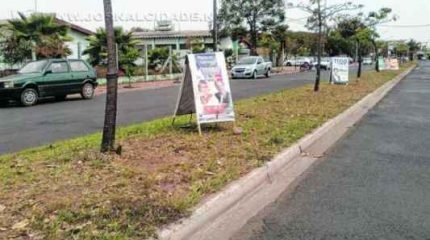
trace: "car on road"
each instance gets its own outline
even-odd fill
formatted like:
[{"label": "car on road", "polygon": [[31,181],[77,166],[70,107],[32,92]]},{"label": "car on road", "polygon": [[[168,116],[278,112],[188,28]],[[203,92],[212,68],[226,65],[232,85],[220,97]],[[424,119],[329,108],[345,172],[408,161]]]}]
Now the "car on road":
[{"label": "car on road", "polygon": [[300,66],[304,65],[313,66],[313,59],[309,57],[299,57],[295,58],[289,59],[285,61],[284,62],[283,66]]},{"label": "car on road", "polygon": [[372,65],[373,63],[373,62],[372,58],[368,57],[362,59],[364,60],[362,61],[363,65]]},{"label": "car on road", "polygon": [[270,76],[272,69],[272,62],[267,62],[261,57],[256,56],[254,57],[247,57],[243,58],[232,68],[231,73],[233,79],[238,78],[251,78],[255,79],[259,77],[260,76],[270,77]]},{"label": "car on road", "polygon": [[[327,57],[325,57],[321,59],[321,70],[330,70],[331,66],[331,58]],[[315,62],[314,65],[315,68],[317,68],[318,64],[318,62]]]},{"label": "car on road", "polygon": [[54,97],[59,100],[64,100],[70,94],[81,94],[82,98],[87,99],[92,99],[94,95],[97,85],[97,80],[96,73],[92,67],[86,62],[82,60],[64,59],[45,59],[47,60],[34,61],[27,64],[15,75],[8,76],[0,79],[0,100],[4,102],[11,100],[19,101],[24,106],[32,106],[36,104],[40,98],[50,97]]}]

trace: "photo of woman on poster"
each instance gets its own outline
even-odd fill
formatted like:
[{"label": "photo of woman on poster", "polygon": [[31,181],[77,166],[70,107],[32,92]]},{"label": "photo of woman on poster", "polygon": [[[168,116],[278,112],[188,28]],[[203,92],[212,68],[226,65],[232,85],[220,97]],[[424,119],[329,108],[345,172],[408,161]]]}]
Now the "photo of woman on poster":
[{"label": "photo of woman on poster", "polygon": [[339,69],[337,68],[333,68],[333,76],[334,82],[341,82],[341,80],[342,80],[340,75],[339,74]]}]

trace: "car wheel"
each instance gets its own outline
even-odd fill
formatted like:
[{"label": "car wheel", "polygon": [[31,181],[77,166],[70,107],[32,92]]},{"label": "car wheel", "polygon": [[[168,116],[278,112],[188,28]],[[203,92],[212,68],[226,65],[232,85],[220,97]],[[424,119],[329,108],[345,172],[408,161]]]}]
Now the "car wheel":
[{"label": "car wheel", "polygon": [[81,93],[81,95],[83,99],[92,99],[94,96],[95,90],[93,84],[89,83],[85,83],[82,88]]},{"label": "car wheel", "polygon": [[252,76],[252,79],[257,79],[258,78],[257,74],[257,70],[256,72],[255,70]]},{"label": "car wheel", "polygon": [[271,69],[268,69],[265,75],[266,78],[270,78],[271,74]]},{"label": "car wheel", "polygon": [[291,63],[287,63],[286,66],[291,67],[293,65]]},{"label": "car wheel", "polygon": [[39,98],[38,93],[35,89],[31,88],[27,88],[22,91],[20,99],[22,105],[28,107],[28,106],[32,106],[36,104]]}]

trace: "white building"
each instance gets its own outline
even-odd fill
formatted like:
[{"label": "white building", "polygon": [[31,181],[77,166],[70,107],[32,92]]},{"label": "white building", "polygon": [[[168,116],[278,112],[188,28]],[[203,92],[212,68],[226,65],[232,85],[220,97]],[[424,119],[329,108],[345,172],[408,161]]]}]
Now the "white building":
[{"label": "white building", "polygon": [[192,42],[198,42],[205,46],[208,50],[213,48],[213,41],[211,33],[208,31],[200,31],[158,31],[136,32],[133,34],[136,39],[140,40],[139,48],[143,50],[146,49],[150,50],[151,49],[165,47],[169,48],[171,47],[173,51],[182,55],[190,52],[190,45]]},{"label": "white building", "polygon": [[95,34],[95,33],[89,30],[77,25],[61,20],[57,18],[56,20],[58,24],[65,25],[69,26],[69,31],[68,35],[74,40],[70,41],[65,44],[72,50],[72,55],[68,56],[69,59],[75,59],[80,58],[82,57],[82,53],[89,45],[89,43],[87,39],[88,37]]},{"label": "white building", "polygon": [[[133,33],[136,39],[140,40],[139,48],[143,51],[146,49],[150,50],[151,49],[164,47],[171,48],[174,53],[179,53],[180,56],[184,56],[186,54],[191,52],[191,48],[190,46],[193,42],[201,44],[210,52],[213,48],[213,38],[211,32],[208,30],[187,30],[179,31],[175,30],[173,23],[170,21],[160,21],[156,23],[153,31],[149,30],[136,32]],[[223,38],[219,39],[220,49],[233,49],[233,43],[230,38]]]}]

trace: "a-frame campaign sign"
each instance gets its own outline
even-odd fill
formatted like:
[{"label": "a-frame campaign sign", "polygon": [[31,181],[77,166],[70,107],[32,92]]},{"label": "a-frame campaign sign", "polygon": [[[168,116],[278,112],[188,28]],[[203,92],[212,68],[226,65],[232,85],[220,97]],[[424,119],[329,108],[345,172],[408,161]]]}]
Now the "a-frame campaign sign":
[{"label": "a-frame campaign sign", "polygon": [[190,54],[186,56],[185,68],[185,72],[180,91],[174,116],[174,121],[177,116],[196,114],[199,133],[201,134],[201,124],[209,123],[228,122],[235,121],[234,106],[231,91],[228,73],[226,67],[225,58],[223,53],[206,53],[202,54]]}]

